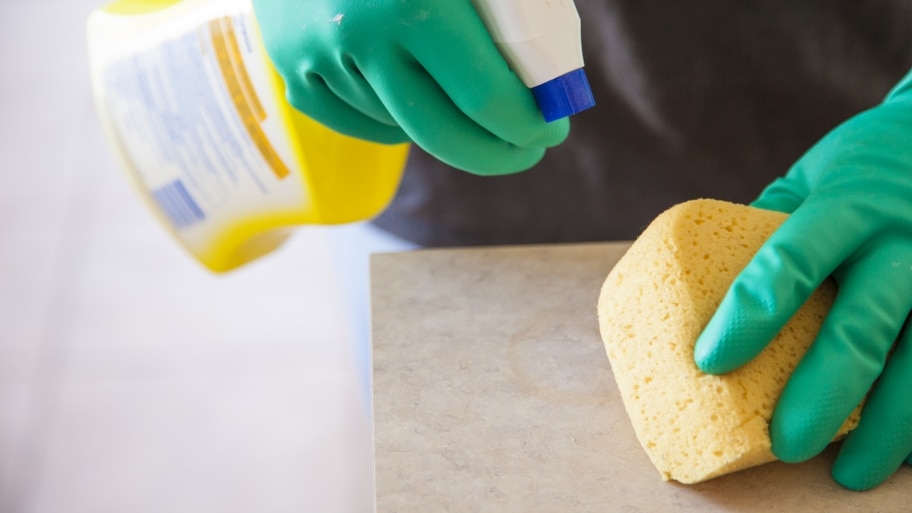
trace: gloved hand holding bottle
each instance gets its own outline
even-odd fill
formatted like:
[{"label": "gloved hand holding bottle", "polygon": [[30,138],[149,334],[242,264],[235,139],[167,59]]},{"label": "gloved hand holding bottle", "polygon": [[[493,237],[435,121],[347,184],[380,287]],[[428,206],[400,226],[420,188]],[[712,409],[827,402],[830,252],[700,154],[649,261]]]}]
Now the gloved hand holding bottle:
[{"label": "gloved hand holding bottle", "polygon": [[314,119],[344,134],[382,143],[413,142],[450,165],[479,174],[502,174],[524,170],[542,159],[545,149],[564,141],[570,128],[567,119],[546,123],[529,90],[510,69],[470,1],[432,0],[373,0],[254,0],[253,5],[270,58],[285,80],[289,103]]},{"label": "gloved hand holding bottle", "polygon": [[850,413],[867,397],[860,423],[844,442],[832,470],[834,479],[847,488],[862,490],[875,487],[888,478],[903,462],[912,463],[912,330],[907,325],[912,303],[912,72],[893,89],[883,103],[850,119],[827,135],[755,201],[754,206],[791,213],[735,281],[695,345],[696,364],[708,373],[728,373],[756,357],[822,281],[832,274],[838,285],[837,297],[813,345],[797,367],[777,403],[770,427],[773,454],[785,462],[798,462],[813,457],[827,446]]}]

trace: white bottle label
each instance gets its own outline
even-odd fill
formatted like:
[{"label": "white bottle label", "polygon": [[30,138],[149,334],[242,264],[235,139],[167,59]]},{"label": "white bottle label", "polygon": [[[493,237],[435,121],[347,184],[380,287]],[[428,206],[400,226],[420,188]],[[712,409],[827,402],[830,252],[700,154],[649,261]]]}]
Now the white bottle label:
[{"label": "white bottle label", "polygon": [[300,209],[307,201],[302,177],[278,112],[278,98],[269,78],[270,69],[264,53],[256,46],[253,13],[242,11],[236,14],[170,28],[168,36],[152,32],[138,36],[129,50],[112,51],[101,75],[103,109],[138,178],[174,229],[178,238],[193,251],[208,247],[213,237],[232,223],[278,210]]}]

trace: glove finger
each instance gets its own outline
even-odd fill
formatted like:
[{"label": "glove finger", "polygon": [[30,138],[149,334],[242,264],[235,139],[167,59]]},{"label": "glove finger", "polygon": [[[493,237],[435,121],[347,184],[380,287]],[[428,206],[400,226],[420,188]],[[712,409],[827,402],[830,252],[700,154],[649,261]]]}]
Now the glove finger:
[{"label": "glove finger", "polygon": [[912,387],[912,332],[907,325],[880,378],[865,405],[859,425],[846,439],[834,464],[832,472],[835,480],[842,485],[853,490],[866,490],[879,485],[901,466],[903,462],[912,463],[912,407],[908,394]]},{"label": "glove finger", "polygon": [[799,160],[784,177],[778,178],[765,188],[762,192],[750,205],[759,208],[787,213],[792,213],[802,204],[809,194],[806,183],[803,179],[802,164]]},{"label": "glove finger", "polygon": [[856,261],[850,261],[836,273],[839,287],[836,299],[815,340],[794,371],[784,389],[771,419],[770,432],[773,453],[780,459],[787,462],[803,461],[816,455],[830,443],[851,413],[862,401],[881,372],[890,349],[895,342],[912,305],[912,281],[908,280],[910,262],[900,268],[891,266],[896,260],[896,245],[879,246],[873,253],[864,254]]},{"label": "glove finger", "polygon": [[503,140],[477,124],[453,103],[451,99],[429,75],[415,62],[399,60],[387,64],[386,75],[373,73],[371,69],[364,72],[370,81],[373,77],[394,76],[397,82],[409,83],[409,90],[406,96],[395,94],[381,84],[374,84],[378,94],[393,116],[412,140],[426,151],[449,165],[480,175],[496,175],[522,171],[537,163],[544,155],[545,147],[520,147]]},{"label": "glove finger", "polygon": [[813,292],[841,262],[845,260],[855,248],[858,229],[849,223],[833,223],[832,208],[809,200],[785,221],[772,235],[733,282],[712,318],[696,341],[694,354],[696,363],[703,372],[718,374],[729,372],[745,364],[762,351]]},{"label": "glove finger", "polygon": [[462,59],[441,59],[436,50],[418,40],[411,43],[410,51],[465,116],[496,137],[519,147],[540,148],[555,146],[563,141],[568,134],[569,124],[565,121],[546,123],[531,92],[510,68],[479,19],[477,24],[466,26],[460,34],[453,34],[453,44],[472,49],[472,55]]},{"label": "glove finger", "polygon": [[292,87],[287,88],[287,100],[293,107],[326,126],[341,133],[349,136],[385,144],[395,144],[409,141],[409,137],[399,126],[391,125],[376,120],[356,109],[333,93],[318,76],[310,76],[308,86],[296,84]]},{"label": "glove finger", "polygon": [[305,71],[301,74],[309,77],[308,82],[322,82],[334,95],[357,111],[375,121],[388,126],[399,127],[373,88],[365,78],[355,56],[347,55],[337,56],[338,61],[329,66],[319,66],[320,72],[312,71]]},{"label": "glove finger", "polygon": [[791,213],[798,209],[811,194],[811,185],[817,183],[817,179],[811,175],[830,168],[829,158],[833,153],[829,148],[829,138],[832,138],[832,133],[811,148],[797,161],[790,168],[786,175],[775,180],[763,190],[761,194],[752,202],[751,206],[787,213]]}]

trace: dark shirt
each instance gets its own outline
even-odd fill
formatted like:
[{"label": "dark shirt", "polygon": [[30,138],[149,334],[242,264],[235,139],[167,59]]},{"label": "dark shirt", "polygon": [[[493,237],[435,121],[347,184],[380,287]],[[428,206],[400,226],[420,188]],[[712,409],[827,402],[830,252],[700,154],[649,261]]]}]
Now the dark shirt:
[{"label": "dark shirt", "polygon": [[479,245],[620,240],[634,239],[653,218],[673,204],[702,197],[749,203],[775,178],[787,172],[791,164],[832,128],[851,116],[880,102],[892,86],[912,67],[912,0],[695,0],[679,2],[664,0],[575,0],[581,19],[586,70],[598,105],[571,118],[571,133],[565,143],[549,150],[541,162],[524,173],[498,177],[480,177],[448,167],[414,146],[398,193],[389,208],[374,221],[377,226],[425,246]]}]

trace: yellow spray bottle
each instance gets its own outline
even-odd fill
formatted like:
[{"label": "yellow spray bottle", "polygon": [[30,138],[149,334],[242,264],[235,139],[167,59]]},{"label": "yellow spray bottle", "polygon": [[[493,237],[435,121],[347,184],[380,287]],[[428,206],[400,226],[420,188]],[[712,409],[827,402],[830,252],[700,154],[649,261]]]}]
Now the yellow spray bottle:
[{"label": "yellow spray bottle", "polygon": [[87,25],[91,74],[99,116],[118,159],[137,190],[179,243],[207,268],[219,272],[237,267],[279,248],[296,226],[307,224],[338,224],[368,219],[379,213],[391,200],[397,188],[408,151],[408,145],[380,145],[343,136],[302,115],[285,101],[283,81],[272,67],[262,45],[250,0],[119,0],[91,13]]}]

